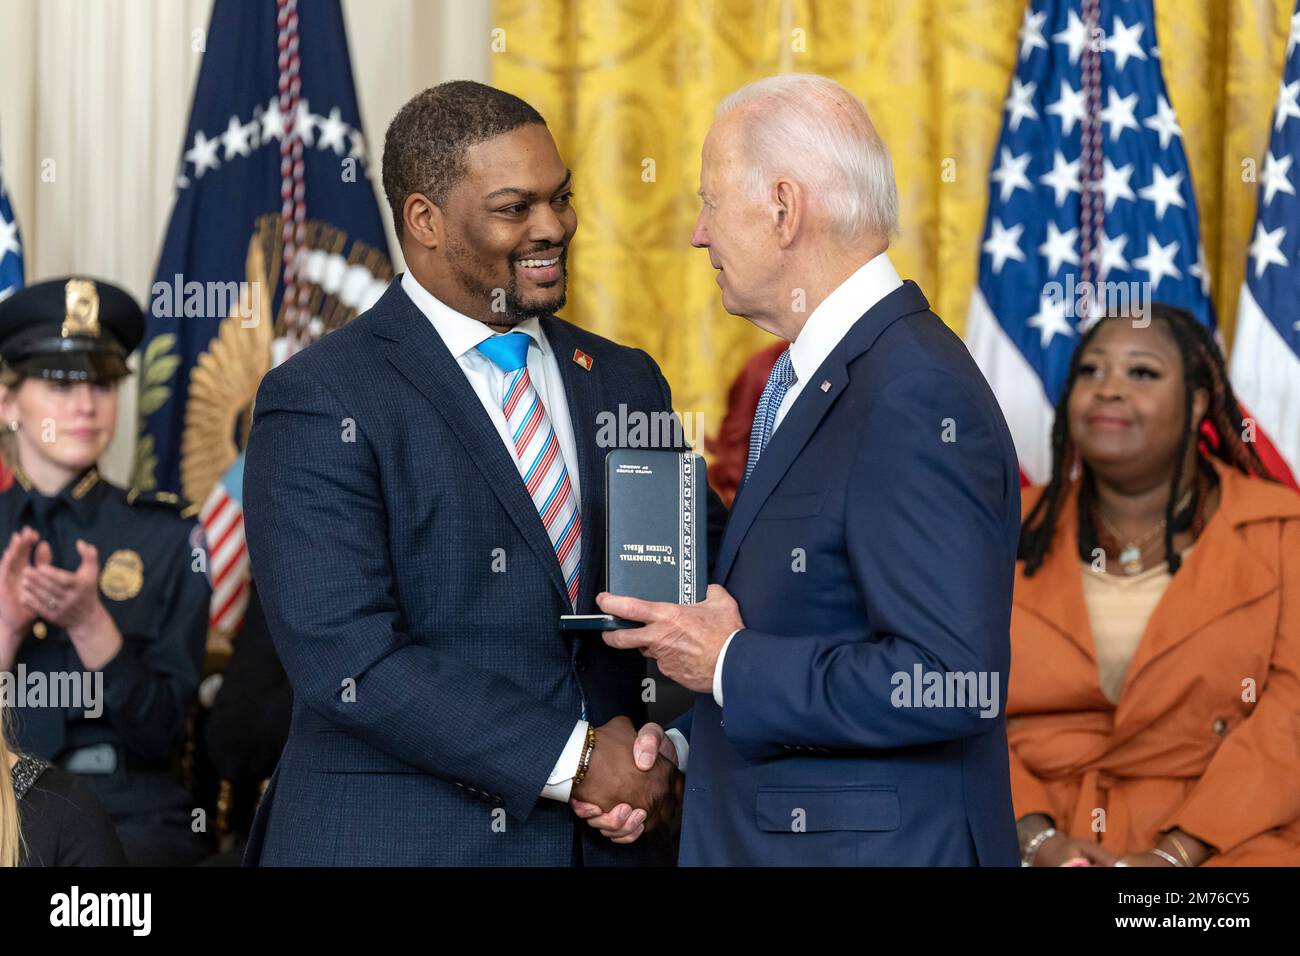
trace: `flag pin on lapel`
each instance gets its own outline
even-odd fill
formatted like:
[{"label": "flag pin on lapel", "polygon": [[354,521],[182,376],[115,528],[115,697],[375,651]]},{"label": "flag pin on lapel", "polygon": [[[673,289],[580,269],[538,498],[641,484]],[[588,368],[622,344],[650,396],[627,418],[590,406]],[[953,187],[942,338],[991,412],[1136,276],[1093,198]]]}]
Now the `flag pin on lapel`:
[{"label": "flag pin on lapel", "polygon": [[575,349],[573,356],[573,361],[582,367],[587,371],[591,371],[594,361],[589,355],[579,349]]},{"label": "flag pin on lapel", "polygon": [[828,380],[824,380],[821,384],[820,389],[825,393],[829,392],[832,383]]}]

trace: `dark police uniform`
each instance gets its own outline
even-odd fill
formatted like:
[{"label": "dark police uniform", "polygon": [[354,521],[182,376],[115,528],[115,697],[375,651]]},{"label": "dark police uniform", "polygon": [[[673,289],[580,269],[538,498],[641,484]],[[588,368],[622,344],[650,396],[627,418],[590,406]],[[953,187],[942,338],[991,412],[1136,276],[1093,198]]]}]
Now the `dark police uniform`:
[{"label": "dark police uniform", "polygon": [[[201,528],[174,495],[129,492],[107,482],[92,465],[51,498],[40,493],[17,466],[12,486],[0,496],[0,540],[29,525],[51,546],[54,566],[74,571],[81,560],[74,545],[78,537],[97,547],[100,562],[99,597],[124,638],[120,652],[102,668],[102,715],[86,717],[86,708],[14,707],[11,715],[19,749],[79,775],[109,813],[132,864],[177,865],[196,861],[208,852],[207,840],[192,830],[193,801],[173,773],[203,669],[210,594]],[[18,292],[0,304],[0,354],[6,367],[28,376],[76,381],[111,382],[128,373],[124,359],[143,338],[143,316],[129,295],[103,283],[74,279],[43,283]],[[14,672],[79,673],[85,671],[65,630],[38,618],[17,652]]]}]

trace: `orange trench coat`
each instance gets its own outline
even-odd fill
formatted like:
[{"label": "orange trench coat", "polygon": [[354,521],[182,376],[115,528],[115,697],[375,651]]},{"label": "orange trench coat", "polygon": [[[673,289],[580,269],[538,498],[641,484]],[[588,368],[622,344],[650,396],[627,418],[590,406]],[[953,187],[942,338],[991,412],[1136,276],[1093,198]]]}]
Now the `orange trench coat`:
[{"label": "orange trench coat", "polygon": [[[1156,607],[1131,662],[1116,706],[1101,692],[1077,546],[1077,482],[1062,512],[1051,550],[1036,575],[1027,579],[1017,567],[1012,620],[1012,663],[1007,708],[1012,788],[1017,819],[1030,812],[1050,813],[1060,831],[1091,839],[1120,855],[1154,847],[1162,831],[1176,827],[1218,848],[1205,865],[1300,865],[1300,495],[1216,464],[1221,482],[1221,504]],[[1041,494],[1042,488],[1026,489],[1024,515]]]}]

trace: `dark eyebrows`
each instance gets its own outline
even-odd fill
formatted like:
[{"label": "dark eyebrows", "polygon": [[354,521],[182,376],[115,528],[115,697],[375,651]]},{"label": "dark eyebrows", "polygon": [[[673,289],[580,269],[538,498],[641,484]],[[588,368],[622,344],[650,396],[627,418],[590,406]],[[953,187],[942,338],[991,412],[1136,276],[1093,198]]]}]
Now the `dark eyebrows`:
[{"label": "dark eyebrows", "polygon": [[[508,186],[493,191],[484,196],[484,200],[488,201],[506,196],[516,196],[530,202],[537,198],[537,193],[520,187]],[[572,173],[571,169],[566,169],[566,174],[560,185],[555,191],[556,194],[571,187]]]},{"label": "dark eyebrows", "polygon": [[[1130,358],[1144,356],[1155,360],[1163,365],[1169,361],[1168,357],[1160,355],[1154,352],[1140,349],[1130,349],[1123,353],[1123,357]],[[1083,357],[1093,352],[1103,357],[1110,355],[1108,351],[1105,347],[1095,344],[1090,344],[1082,353]]]}]

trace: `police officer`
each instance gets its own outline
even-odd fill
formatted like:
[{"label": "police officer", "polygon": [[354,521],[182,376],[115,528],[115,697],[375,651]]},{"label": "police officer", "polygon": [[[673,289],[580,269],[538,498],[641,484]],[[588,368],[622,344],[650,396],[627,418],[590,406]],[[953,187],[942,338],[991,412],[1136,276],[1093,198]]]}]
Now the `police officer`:
[{"label": "police officer", "polygon": [[[33,285],[0,302],[0,435],[13,482],[0,498],[0,671],[12,671],[19,694],[11,715],[18,749],[81,776],[108,812],[132,864],[180,865],[196,861],[208,852],[207,840],[192,827],[193,801],[173,775],[203,667],[210,593],[201,529],[174,495],[128,492],[106,481],[96,468],[115,431],[118,383],[130,373],[125,360],[143,338],[143,314],[126,292],[105,283],[72,276]],[[44,681],[45,699],[35,696]]]}]

